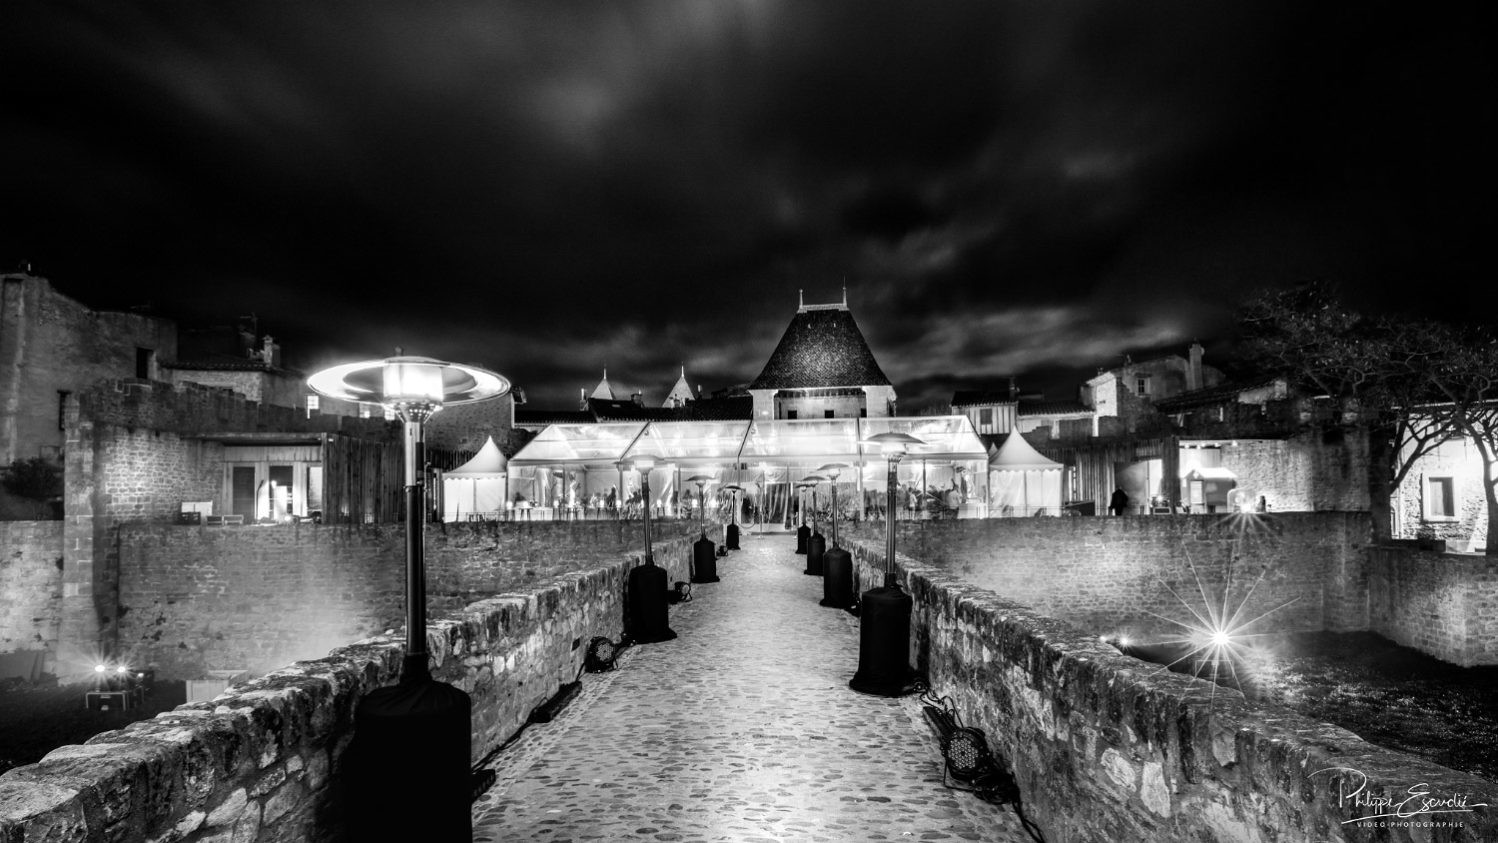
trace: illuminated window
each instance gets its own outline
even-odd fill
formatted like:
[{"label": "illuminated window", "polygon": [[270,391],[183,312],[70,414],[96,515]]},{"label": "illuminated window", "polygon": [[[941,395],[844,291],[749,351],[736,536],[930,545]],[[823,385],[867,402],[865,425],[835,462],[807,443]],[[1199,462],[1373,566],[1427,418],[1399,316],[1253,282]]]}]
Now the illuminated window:
[{"label": "illuminated window", "polygon": [[320,396],[315,394],[307,395],[306,402],[307,400],[306,407],[308,411],[318,411],[320,408]]},{"label": "illuminated window", "polygon": [[1455,504],[1455,485],[1454,478],[1449,476],[1427,476],[1425,487],[1425,510],[1424,517],[1428,520],[1455,520],[1457,516]]}]

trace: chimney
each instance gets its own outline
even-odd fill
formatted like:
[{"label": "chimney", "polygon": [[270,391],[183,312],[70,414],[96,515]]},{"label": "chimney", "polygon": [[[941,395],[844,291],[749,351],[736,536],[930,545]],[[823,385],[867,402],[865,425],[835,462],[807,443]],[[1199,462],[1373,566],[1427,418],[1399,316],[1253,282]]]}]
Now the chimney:
[{"label": "chimney", "polygon": [[588,409],[588,403],[587,399],[586,388],[580,388],[580,394],[579,409],[584,411]]},{"label": "chimney", "polygon": [[1203,388],[1202,361],[1204,349],[1198,342],[1194,342],[1189,351],[1189,362],[1186,377],[1186,387],[1188,391]]},{"label": "chimney", "polygon": [[280,351],[279,346],[275,343],[270,335],[266,335],[263,339],[263,344],[261,354],[261,360],[266,366],[273,367],[279,367],[280,363]]},{"label": "chimney", "polygon": [[637,406],[643,407],[643,395],[641,391],[632,392],[631,401]]},{"label": "chimney", "polygon": [[1017,400],[1018,396],[1018,390],[1016,378],[1012,376],[1010,376],[1008,385],[1009,399],[1012,402]]}]

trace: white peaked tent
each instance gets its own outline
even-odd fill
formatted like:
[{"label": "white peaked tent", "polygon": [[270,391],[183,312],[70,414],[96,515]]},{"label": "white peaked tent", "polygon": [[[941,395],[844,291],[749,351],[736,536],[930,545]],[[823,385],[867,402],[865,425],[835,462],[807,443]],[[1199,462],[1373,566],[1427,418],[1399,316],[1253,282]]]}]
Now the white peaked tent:
[{"label": "white peaked tent", "polygon": [[990,516],[1011,517],[1037,515],[1060,515],[1062,500],[1062,465],[1043,456],[1016,431],[1011,431],[1004,443],[989,459],[990,487]]},{"label": "white peaked tent", "polygon": [[507,461],[491,437],[475,456],[461,466],[443,474],[443,521],[459,521],[475,515],[490,519],[498,518],[504,513],[507,488]]}]

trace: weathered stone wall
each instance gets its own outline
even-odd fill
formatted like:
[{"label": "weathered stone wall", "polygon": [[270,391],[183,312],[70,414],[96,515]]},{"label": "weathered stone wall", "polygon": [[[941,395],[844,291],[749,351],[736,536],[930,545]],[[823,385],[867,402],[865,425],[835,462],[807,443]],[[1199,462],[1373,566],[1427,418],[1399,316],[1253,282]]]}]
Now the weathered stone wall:
[{"label": "weathered stone wall", "polygon": [[171,320],[131,313],[95,311],[55,290],[45,278],[20,273],[0,275],[0,371],[6,374],[0,381],[0,463],[37,456],[55,457],[65,437],[59,423],[59,392],[80,393],[101,378],[130,378],[137,373],[137,349],[152,350],[160,362],[176,358],[176,326]]},{"label": "weathered stone wall", "polygon": [[[339,526],[296,524],[220,528],[133,523],[119,526],[119,642],[134,662],[154,665],[160,678],[197,678],[209,670],[242,668],[257,673],[300,659],[313,658],[343,643],[404,625],[404,525]],[[618,522],[431,525],[425,534],[429,612],[436,614],[620,556],[641,544],[640,525]]]},{"label": "weathered stone wall", "polygon": [[[184,843],[341,841],[344,819],[337,786],[343,754],[352,738],[352,714],[364,693],[397,681],[403,646],[393,636],[381,636],[336,649],[323,658],[300,662],[236,687],[211,702],[191,704],[124,729],[95,736],[85,745],[59,748],[39,762],[0,775],[0,840],[66,843],[106,840],[128,843],[168,840]],[[622,628],[622,595],[627,574],[637,559],[616,560],[484,600],[428,625],[434,675],[470,693],[474,705],[472,759],[480,759],[524,723],[530,711],[578,674],[589,640],[596,635],[617,638]],[[685,538],[659,543],[655,556],[672,581],[686,579],[690,548]]]},{"label": "weathered stone wall", "polygon": [[1222,466],[1237,475],[1237,486],[1250,501],[1264,495],[1271,511],[1367,511],[1369,507],[1368,481],[1369,455],[1366,435],[1337,426],[1300,431],[1287,440],[1252,439],[1234,440],[1221,446]]},{"label": "weathered stone wall", "polygon": [[[1193,610],[1209,617],[1226,602],[1231,612],[1242,605],[1244,620],[1273,612],[1247,632],[1367,629],[1366,598],[1362,577],[1364,551],[1372,536],[1367,513],[1283,513],[1260,516],[1168,515],[1140,517],[1042,518],[901,522],[900,546],[918,558],[949,569],[955,577],[1098,635],[1179,637],[1182,629],[1159,616],[1191,621]],[[868,522],[844,529],[848,536],[878,543],[883,536],[883,523]]]},{"label": "weathered stone wall", "polygon": [[0,521],[0,653],[28,650],[45,650],[49,661],[56,656],[61,611],[62,551],[62,521]]},{"label": "weathered stone wall", "polygon": [[[1010,766],[1021,789],[1026,816],[1039,826],[1047,840],[1077,843],[1241,841],[1256,843],[1487,841],[1498,839],[1498,819],[1491,810],[1414,815],[1412,828],[1386,820],[1378,827],[1343,822],[1388,811],[1355,802],[1360,775],[1368,776],[1364,795],[1404,802],[1416,786],[1438,799],[1466,799],[1465,804],[1498,804],[1498,785],[1369,744],[1344,729],[1314,722],[1286,710],[1247,704],[1241,695],[1125,657],[1090,633],[964,582],[945,569],[902,556],[900,577],[915,601],[910,633],[912,658],[937,695],[948,696],[966,722],[985,731],[990,745]],[[884,545],[857,539],[851,548],[861,581],[881,582]],[[1418,825],[1432,821],[1463,823],[1461,828],[1428,829]]]},{"label": "weathered stone wall", "polygon": [[[1395,538],[1415,538],[1422,528],[1429,529],[1434,537],[1448,542],[1448,547],[1454,550],[1480,550],[1486,546],[1488,520],[1485,494],[1483,490],[1483,465],[1479,454],[1469,438],[1461,437],[1441,444],[1417,460],[1403,482],[1393,493],[1391,504],[1395,511]],[[1428,480],[1433,477],[1451,478],[1455,485],[1454,492],[1456,515],[1450,518],[1427,518],[1429,503],[1425,498],[1429,493]]]},{"label": "weathered stone wall", "polygon": [[1498,559],[1475,556],[1456,556],[1395,547],[1371,548],[1368,561],[1369,629],[1399,643],[1461,666],[1498,665]]}]

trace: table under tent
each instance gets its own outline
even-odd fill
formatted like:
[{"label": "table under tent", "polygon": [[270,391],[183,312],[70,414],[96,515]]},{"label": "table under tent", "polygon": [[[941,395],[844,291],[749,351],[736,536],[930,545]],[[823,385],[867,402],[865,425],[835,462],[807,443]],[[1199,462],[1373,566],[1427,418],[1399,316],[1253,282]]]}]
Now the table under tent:
[{"label": "table under tent", "polygon": [[1012,431],[988,462],[990,514],[994,517],[1052,516],[1061,515],[1063,465],[1042,455],[1017,431]]},{"label": "table under tent", "polygon": [[[940,498],[943,507],[920,508],[923,514],[968,517],[985,516],[987,454],[966,416],[938,417],[696,422],[645,422],[551,425],[509,460],[511,518],[637,518],[646,504],[640,497],[640,475],[629,467],[635,456],[652,456],[656,463],[650,474],[652,517],[698,518],[699,490],[708,519],[723,523],[735,518],[749,530],[794,528],[813,505],[825,518],[830,502],[830,482],[820,482],[813,491],[801,487],[806,478],[828,463],[846,464],[837,482],[840,508],[847,517],[863,517],[871,508],[882,512],[887,465],[877,446],[865,444],[869,437],[885,432],[905,432],[925,441],[898,465],[902,502]],[[522,502],[531,508],[523,515],[514,512]],[[744,490],[736,494],[724,488],[735,485]],[[703,477],[701,489],[691,478]],[[736,500],[740,511],[730,515]]]},{"label": "table under tent", "polygon": [[504,517],[507,494],[507,460],[490,436],[484,445],[474,457],[460,466],[441,475],[441,490],[442,520],[447,522],[470,520],[497,520]]}]

